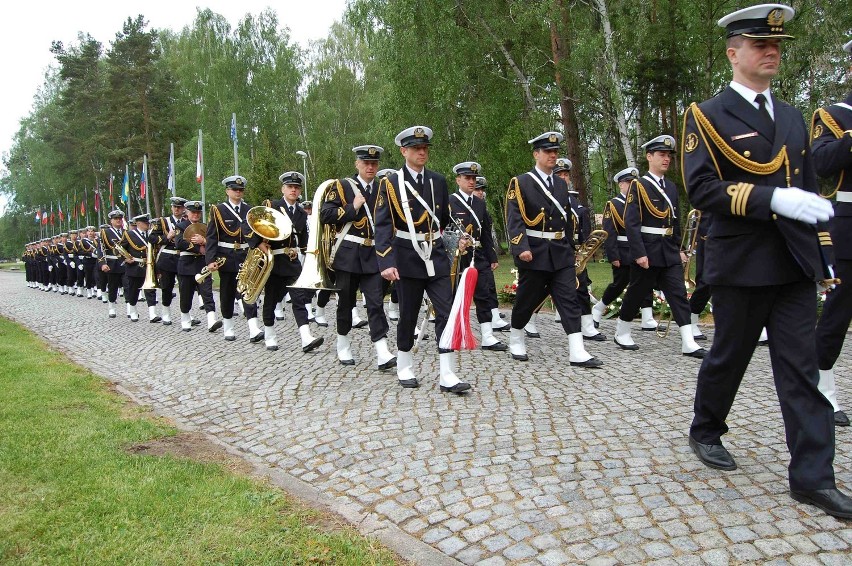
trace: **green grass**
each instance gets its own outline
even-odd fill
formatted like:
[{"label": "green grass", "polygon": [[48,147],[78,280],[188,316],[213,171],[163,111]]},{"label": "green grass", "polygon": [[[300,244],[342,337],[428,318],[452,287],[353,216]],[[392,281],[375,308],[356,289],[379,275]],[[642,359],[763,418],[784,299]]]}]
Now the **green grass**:
[{"label": "green grass", "polygon": [[[592,293],[599,298],[603,293],[606,287],[612,280],[612,272],[609,262],[590,262],[587,265],[587,269],[592,282]],[[506,285],[512,284],[515,276],[509,271],[515,268],[513,258],[508,255],[498,256],[499,262],[498,269],[494,272],[497,291],[500,291]]]},{"label": "green grass", "polygon": [[327,516],[305,509],[268,484],[229,472],[220,465],[175,458],[130,454],[127,449],[135,444],[178,432],[162,420],[143,415],[125,399],[107,391],[105,382],[51,350],[25,329],[0,317],[0,563],[9,564],[358,564],[396,564],[395,556]]}]

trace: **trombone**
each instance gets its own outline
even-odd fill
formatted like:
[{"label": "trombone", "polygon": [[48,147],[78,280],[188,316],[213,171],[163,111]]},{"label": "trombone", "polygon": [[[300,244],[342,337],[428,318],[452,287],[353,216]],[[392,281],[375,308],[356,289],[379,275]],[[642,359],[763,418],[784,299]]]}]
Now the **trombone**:
[{"label": "trombone", "polygon": [[[683,265],[683,275],[685,288],[687,293],[692,293],[696,287],[696,282],[691,276],[691,267],[692,259],[696,254],[698,238],[698,229],[701,218],[701,211],[696,209],[691,209],[687,217],[680,248],[687,258]],[[661,338],[666,338],[670,329],[672,314],[670,306],[668,316],[661,316],[656,331],[657,336]]]}]

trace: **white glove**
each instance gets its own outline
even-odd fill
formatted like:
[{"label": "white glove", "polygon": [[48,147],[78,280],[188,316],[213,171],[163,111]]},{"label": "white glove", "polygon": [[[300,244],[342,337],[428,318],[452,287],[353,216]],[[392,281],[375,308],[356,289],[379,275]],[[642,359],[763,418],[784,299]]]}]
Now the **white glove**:
[{"label": "white glove", "polygon": [[830,202],[816,194],[794,187],[789,188],[776,188],[772,195],[770,205],[771,210],[779,215],[810,224],[815,224],[820,221],[825,222],[835,215]]},{"label": "white glove", "polygon": [[76,267],[75,262],[71,261],[70,264],[71,269],[74,269]]},{"label": "white glove", "polygon": [[53,266],[49,266],[48,268],[49,272],[52,272],[53,268]]}]

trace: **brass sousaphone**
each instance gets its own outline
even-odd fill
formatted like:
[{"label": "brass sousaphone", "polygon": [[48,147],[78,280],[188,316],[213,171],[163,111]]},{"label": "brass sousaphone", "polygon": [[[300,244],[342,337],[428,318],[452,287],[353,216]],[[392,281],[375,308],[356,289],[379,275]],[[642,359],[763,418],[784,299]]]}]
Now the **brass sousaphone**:
[{"label": "brass sousaphone", "polygon": [[331,257],[332,245],[331,232],[323,229],[319,212],[323,204],[328,190],[336,181],[332,179],[324,181],[317,189],[313,201],[313,213],[310,217],[309,233],[306,254],[301,274],[292,287],[305,289],[338,291],[331,279]]},{"label": "brass sousaphone", "polygon": [[[237,274],[237,293],[242,295],[245,302],[251,304],[256,302],[268,279],[273,266],[273,256],[270,250],[265,252],[258,248],[251,248],[248,253]],[[285,214],[272,208],[263,206],[252,207],[248,212],[246,221],[252,231],[262,238],[268,241],[281,241],[291,236],[293,227],[291,219]]]}]

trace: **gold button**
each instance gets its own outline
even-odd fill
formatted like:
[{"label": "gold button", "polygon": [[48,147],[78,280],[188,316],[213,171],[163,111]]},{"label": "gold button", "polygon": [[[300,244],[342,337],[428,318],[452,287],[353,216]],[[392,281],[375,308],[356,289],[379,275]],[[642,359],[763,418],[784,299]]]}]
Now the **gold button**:
[{"label": "gold button", "polygon": [[803,149],[801,153],[803,156],[806,155],[806,149]]},{"label": "gold button", "polygon": [[745,150],[743,154],[746,157],[750,157],[751,153],[749,150]]},{"label": "gold button", "polygon": [[772,217],[773,220],[777,220],[778,219],[777,214],[773,214]]},{"label": "gold button", "polygon": [[799,168],[795,168],[797,169],[794,169],[794,174],[797,175],[800,173],[800,169]]}]

